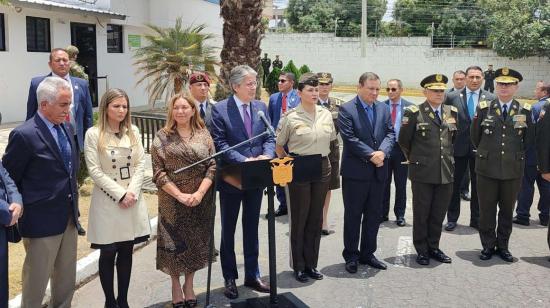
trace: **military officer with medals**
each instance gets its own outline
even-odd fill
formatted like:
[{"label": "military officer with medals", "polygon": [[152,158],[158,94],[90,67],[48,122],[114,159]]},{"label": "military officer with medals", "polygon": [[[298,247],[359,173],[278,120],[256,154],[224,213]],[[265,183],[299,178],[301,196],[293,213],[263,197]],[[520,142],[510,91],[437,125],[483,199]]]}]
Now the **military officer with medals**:
[{"label": "military officer with medals", "polygon": [[[512,222],[514,205],[517,198],[524,170],[526,145],[533,141],[533,129],[531,113],[531,106],[527,104],[522,105],[513,98],[518,89],[518,83],[523,79],[521,73],[505,67],[495,71],[496,91],[497,99],[490,101],[481,101],[478,105],[471,128],[471,134],[472,142],[477,149],[475,167],[477,175],[477,181],[480,215],[479,232],[483,248],[479,259],[484,260],[490,260],[493,254],[498,254],[505,262],[513,262],[513,257],[508,248],[509,240],[512,229]],[[498,227],[496,218],[497,212],[498,206]]]},{"label": "military officer with medals", "polygon": [[406,108],[402,119],[398,142],[409,164],[409,177],[412,183],[413,203],[413,243],[418,254],[416,262],[421,265],[428,265],[431,258],[443,263],[451,263],[451,258],[439,249],[442,225],[453,190],[453,175],[454,171],[453,152],[453,144],[457,131],[457,107],[442,104],[444,100],[446,85],[448,78],[440,73],[425,78],[420,82],[427,100],[419,106],[413,105]]},{"label": "military officer with medals", "polygon": [[[340,160],[339,139],[337,138],[331,142],[330,146],[331,150],[329,156],[328,155],[331,165],[331,176],[328,190],[323,209],[323,221],[321,235],[329,235],[335,232],[329,229],[327,217],[331,198],[331,191],[340,188]],[[339,107],[335,103],[329,96],[330,92],[332,89],[333,79],[331,73],[325,72],[316,73],[319,81],[319,98],[317,104],[326,108],[331,112],[334,125],[336,130],[336,134],[338,134],[338,128],[337,123]]]},{"label": "military officer with medals", "polygon": [[[550,183],[550,99],[546,99],[546,103],[542,106],[536,126],[536,137],[537,165],[538,170],[541,174],[542,178],[548,183]],[[550,226],[548,230],[547,241],[550,249]]]}]

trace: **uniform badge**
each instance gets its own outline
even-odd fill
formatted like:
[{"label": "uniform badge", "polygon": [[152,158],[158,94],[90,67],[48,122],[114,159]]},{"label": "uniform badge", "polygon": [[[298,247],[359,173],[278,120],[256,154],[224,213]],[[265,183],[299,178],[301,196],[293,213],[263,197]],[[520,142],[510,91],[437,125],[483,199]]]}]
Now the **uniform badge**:
[{"label": "uniform badge", "polygon": [[195,77],[197,81],[202,82],[203,80],[203,76],[199,74],[197,75],[195,76],[197,77]]},{"label": "uniform badge", "polygon": [[484,130],[484,133],[488,135],[489,133],[490,135],[490,131],[488,128]]},{"label": "uniform badge", "polygon": [[441,82],[443,79],[442,75],[440,74],[436,74],[436,80],[437,82]]},{"label": "uniform badge", "polygon": [[430,113],[429,116],[430,118],[435,119],[435,115],[432,113]]},{"label": "uniform badge", "polygon": [[509,75],[509,69],[508,67],[504,67],[503,69],[502,67],[502,74],[506,76],[507,75]]},{"label": "uniform badge", "polygon": [[524,123],[526,122],[526,115],[522,114],[518,114],[513,117],[513,122],[517,122]]},{"label": "uniform badge", "polygon": [[487,101],[483,100],[484,101],[480,101],[479,104],[480,109],[484,109],[488,107]]},{"label": "uniform badge", "polygon": [[510,112],[510,116],[512,116],[516,113],[514,109],[513,108]]},{"label": "uniform badge", "polygon": [[528,103],[524,103],[523,108],[524,109],[528,111],[530,111],[532,106],[530,106],[532,105]]},{"label": "uniform badge", "polygon": [[429,107],[425,107],[424,110],[426,112],[428,112],[429,111]]},{"label": "uniform badge", "polygon": [[458,111],[458,109],[454,106],[450,106],[451,111],[457,113]]},{"label": "uniform badge", "polygon": [[76,90],[80,89],[79,88],[78,85],[75,85],[74,88]]},{"label": "uniform badge", "polygon": [[409,122],[409,118],[404,116],[402,118],[401,124],[402,122],[402,125],[407,125]]},{"label": "uniform badge", "polygon": [[409,110],[413,113],[415,113],[419,111],[418,107],[416,105],[412,105],[408,107],[407,106],[407,110]]},{"label": "uniform badge", "polygon": [[499,115],[500,117],[501,113],[500,109],[496,109],[496,111],[495,111],[497,115]]},{"label": "uniform badge", "polygon": [[456,124],[456,119],[454,117],[450,117],[446,119],[446,123],[449,124]]},{"label": "uniform badge", "polygon": [[279,158],[270,160],[272,172],[273,182],[278,185],[282,186],[286,186],[286,184],[292,182],[293,178],[293,158],[289,157],[285,157],[283,158]]}]

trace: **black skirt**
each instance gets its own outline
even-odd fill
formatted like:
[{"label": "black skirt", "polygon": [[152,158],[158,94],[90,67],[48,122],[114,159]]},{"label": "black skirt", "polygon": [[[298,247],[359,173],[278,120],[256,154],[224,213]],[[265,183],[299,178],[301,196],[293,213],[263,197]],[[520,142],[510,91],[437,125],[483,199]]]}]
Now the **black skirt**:
[{"label": "black skirt", "polygon": [[117,243],[125,243],[132,242],[134,245],[140,243],[147,241],[149,239],[150,235],[144,235],[146,236],[141,236],[129,241],[117,242],[106,244],[100,244],[92,243],[90,247],[93,249],[116,249],[117,245]]}]

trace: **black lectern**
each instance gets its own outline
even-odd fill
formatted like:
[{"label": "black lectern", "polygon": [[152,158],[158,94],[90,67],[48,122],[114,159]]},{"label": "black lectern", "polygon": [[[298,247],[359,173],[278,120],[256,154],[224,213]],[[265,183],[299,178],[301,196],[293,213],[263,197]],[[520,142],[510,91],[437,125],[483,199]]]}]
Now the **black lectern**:
[{"label": "black lectern", "polygon": [[[235,300],[231,302],[231,307],[237,308],[268,307],[291,308],[309,307],[290,292],[277,294],[276,248],[274,210],[274,187],[272,166],[269,160],[260,160],[242,163],[237,165],[226,166],[222,171],[221,179],[240,189],[266,188],[266,192],[268,199],[268,229],[269,251],[269,271],[271,292],[269,297],[264,297]],[[310,155],[308,156],[300,156],[294,157],[292,172],[293,182],[300,182],[318,180],[321,178],[321,155]]]}]

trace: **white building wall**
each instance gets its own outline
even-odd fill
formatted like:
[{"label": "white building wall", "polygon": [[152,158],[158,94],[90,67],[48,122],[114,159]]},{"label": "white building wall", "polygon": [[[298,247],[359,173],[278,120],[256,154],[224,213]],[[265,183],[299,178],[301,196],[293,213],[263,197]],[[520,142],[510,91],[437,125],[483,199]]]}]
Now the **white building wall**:
[{"label": "white building wall", "polygon": [[430,39],[425,37],[403,38],[369,38],[367,44],[367,57],[362,59],[359,38],[345,38],[335,37],[331,34],[286,34],[268,33],[262,42],[262,53],[267,52],[272,60],[277,53],[285,64],[292,59],[297,66],[306,64],[314,71],[326,71],[332,73],[337,84],[357,84],[359,76],[366,71],[376,72],[384,81],[394,77],[402,80],[406,88],[420,88],[419,83],[425,76],[435,73],[443,73],[450,78],[454,71],[465,68],[471,65],[478,65],[486,70],[488,64],[493,64],[495,68],[506,66],[521,71],[525,81],[520,84],[519,94],[525,96],[531,96],[536,82],[541,79],[548,79],[550,75],[550,64],[548,59],[534,57],[518,60],[512,60],[497,56],[493,50],[473,49],[433,49],[430,45]]},{"label": "white building wall", "polygon": [[[128,92],[132,106],[147,105],[148,95],[143,85],[136,86],[136,81],[140,78],[135,73],[133,54],[128,45],[128,34],[137,34],[142,36],[142,46],[146,45],[143,36],[148,30],[144,25],[149,23],[164,26],[173,26],[177,16],[182,16],[186,24],[207,24],[207,31],[218,35],[214,45],[222,47],[221,28],[223,23],[219,17],[219,6],[202,0],[171,1],[167,0],[98,0],[102,7],[109,4],[111,11],[128,15],[126,20],[117,20],[86,13],[62,13],[54,10],[22,8],[21,12],[17,13],[14,8],[0,5],[0,13],[5,13],[7,51],[0,51],[0,109],[4,123],[23,121],[25,117],[29,84],[32,77],[50,73],[48,62],[49,53],[35,52],[27,52],[26,41],[26,16],[50,18],[51,47],[67,47],[71,42],[70,22],[74,22],[95,24],[96,28],[97,62],[98,76],[108,75],[109,88],[118,87]],[[123,25],[123,43],[124,53],[107,53],[107,38],[106,27],[108,23]],[[98,93],[100,97],[105,91],[105,80],[101,78],[98,82]]]}]

